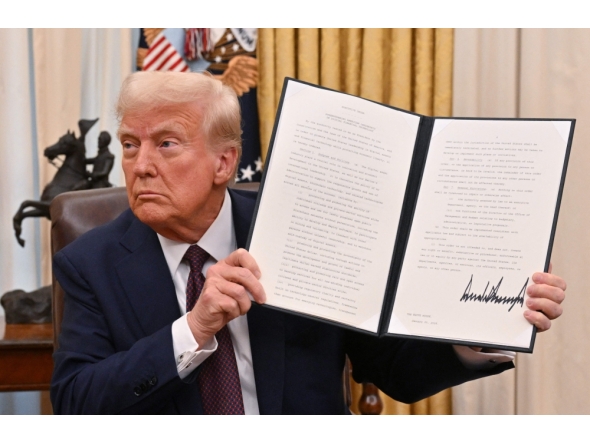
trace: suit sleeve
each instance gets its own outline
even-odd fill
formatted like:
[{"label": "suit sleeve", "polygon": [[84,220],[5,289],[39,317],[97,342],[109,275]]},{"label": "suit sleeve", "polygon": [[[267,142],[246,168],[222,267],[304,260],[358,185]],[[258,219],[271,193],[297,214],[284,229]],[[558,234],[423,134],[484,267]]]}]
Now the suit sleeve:
[{"label": "suit sleeve", "polygon": [[412,403],[437,393],[447,388],[475,379],[500,373],[515,366],[510,361],[485,370],[475,370],[466,368],[459,360],[451,345],[437,342],[402,339],[390,337],[376,338],[365,334],[347,331],[346,350],[351,361],[354,380],[360,383],[365,382],[373,383],[389,396],[404,403]]},{"label": "suit sleeve", "polygon": [[170,402],[170,396],[188,383],[193,382],[197,372],[183,381],[179,379],[173,352],[171,324],[146,337],[141,338],[124,350],[114,342],[111,332],[113,326],[108,323],[98,299],[92,292],[91,287],[68,258],[60,252],[55,255],[53,269],[55,275],[65,292],[63,320],[58,349],[54,354],[54,370],[51,386],[51,399],[55,413],[66,414],[104,414],[125,413],[130,414],[153,411],[163,404]]}]

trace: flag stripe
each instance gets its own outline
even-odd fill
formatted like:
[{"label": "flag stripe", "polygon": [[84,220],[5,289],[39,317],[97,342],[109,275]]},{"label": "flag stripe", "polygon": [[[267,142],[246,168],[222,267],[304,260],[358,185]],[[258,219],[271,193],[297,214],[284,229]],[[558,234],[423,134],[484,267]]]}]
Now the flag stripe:
[{"label": "flag stripe", "polygon": [[148,49],[148,54],[147,52],[146,57],[144,60],[144,66],[145,68],[148,63],[152,62],[156,55],[156,51],[160,46],[163,42],[165,44],[166,40],[165,36],[161,33],[160,35],[153,43]]},{"label": "flag stripe", "polygon": [[[153,64],[154,63],[158,61],[158,60],[164,52],[173,46],[168,42],[161,48],[155,48],[153,59],[146,66],[145,64],[145,69],[150,69],[150,68]],[[148,58],[149,57],[151,52],[151,47],[146,58]]]},{"label": "flag stripe", "polygon": [[172,66],[176,66],[176,65],[179,61],[181,62],[184,60],[177,54],[179,53],[175,52],[173,57],[170,58],[166,63],[162,65],[159,69],[160,70],[166,71],[171,70]]},{"label": "flag stripe", "polygon": [[178,59],[175,63],[172,64],[169,68],[170,71],[174,71],[178,65],[182,62],[182,59]]},{"label": "flag stripe", "polygon": [[190,69],[176,49],[168,40],[162,32],[155,40],[149,48],[143,64],[143,71],[190,71]]},{"label": "flag stripe", "polygon": [[163,69],[167,62],[174,57],[173,61],[174,60],[177,58],[178,58],[178,54],[176,52],[168,51],[170,52],[168,56],[165,57],[162,61],[154,70],[166,70],[164,69]]}]

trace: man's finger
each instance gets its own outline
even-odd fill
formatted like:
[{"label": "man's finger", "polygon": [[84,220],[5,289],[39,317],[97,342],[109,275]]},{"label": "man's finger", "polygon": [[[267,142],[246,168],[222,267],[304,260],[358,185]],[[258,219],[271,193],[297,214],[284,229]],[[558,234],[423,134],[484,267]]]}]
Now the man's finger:
[{"label": "man's finger", "polygon": [[539,284],[544,284],[552,286],[557,287],[565,291],[567,288],[566,282],[560,277],[549,273],[540,273],[538,272],[533,274],[532,279],[534,283]]},{"label": "man's finger", "polygon": [[545,298],[528,298],[526,304],[529,309],[535,311],[540,311],[550,320],[558,318],[563,312],[563,308],[557,303]]},{"label": "man's finger", "polygon": [[[198,300],[193,309],[188,315],[187,320],[190,328],[198,344],[204,344],[231,320],[241,316],[240,307],[236,300],[230,297],[224,295],[220,295],[214,290],[209,290],[206,295],[205,291]],[[217,297],[213,296],[217,293]]]},{"label": "man's finger", "polygon": [[253,300],[261,304],[266,302],[266,295],[264,289],[258,280],[262,274],[256,262],[249,252],[243,249],[238,249],[232,253],[226,258],[208,269],[207,276],[208,279],[216,275],[226,280],[242,285],[251,295]]},{"label": "man's finger", "polygon": [[557,303],[561,304],[565,298],[565,292],[562,288],[545,284],[533,284],[527,288],[527,294],[532,298],[543,298],[548,299]]},{"label": "man's finger", "polygon": [[225,265],[220,265],[215,268],[211,267],[207,273],[207,279],[214,279],[225,280],[239,285],[252,294],[255,301],[259,303],[264,303],[266,300],[266,296],[262,285],[259,281],[249,269],[238,267],[232,267]]},{"label": "man's finger", "polygon": [[551,321],[542,313],[535,311],[527,310],[523,313],[528,322],[536,326],[539,332],[547,331],[551,326]]},{"label": "man's finger", "polygon": [[233,267],[240,267],[245,268],[249,270],[253,273],[255,277],[259,279],[261,277],[261,273],[259,267],[254,259],[247,250],[243,249],[238,249],[230,254],[230,255],[222,261]]},{"label": "man's finger", "polygon": [[241,307],[237,300],[224,295],[218,299],[218,304],[219,308],[225,315],[225,323],[226,323],[242,315]]},{"label": "man's finger", "polygon": [[248,294],[244,287],[240,285],[226,280],[221,279],[214,283],[214,284],[218,292],[233,299],[238,303],[240,315],[246,314],[249,310],[251,306],[251,302],[249,298]]}]

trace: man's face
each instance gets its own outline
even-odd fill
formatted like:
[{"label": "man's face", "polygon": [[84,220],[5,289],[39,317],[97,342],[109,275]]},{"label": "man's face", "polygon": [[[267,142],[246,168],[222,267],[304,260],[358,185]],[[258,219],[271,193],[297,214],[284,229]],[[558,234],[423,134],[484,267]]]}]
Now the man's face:
[{"label": "man's face", "polygon": [[195,104],[164,106],[123,116],[119,131],[120,140],[123,147],[123,167],[130,206],[137,217],[160,234],[171,239],[192,243],[196,242],[208,228],[217,215],[222,203],[226,183],[231,178],[235,149],[219,152],[209,149],[201,129],[201,108]]}]

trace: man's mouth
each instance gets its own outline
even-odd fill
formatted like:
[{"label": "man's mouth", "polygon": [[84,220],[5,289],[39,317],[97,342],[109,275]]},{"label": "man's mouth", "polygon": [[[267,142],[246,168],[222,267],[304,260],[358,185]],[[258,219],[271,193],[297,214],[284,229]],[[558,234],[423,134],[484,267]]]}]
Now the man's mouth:
[{"label": "man's mouth", "polygon": [[151,190],[144,190],[137,193],[137,198],[147,198],[159,196],[161,194]]}]

